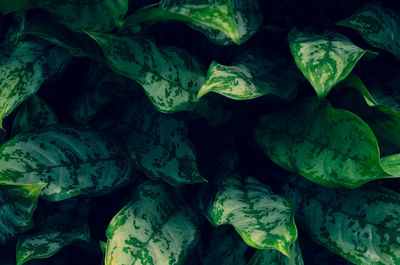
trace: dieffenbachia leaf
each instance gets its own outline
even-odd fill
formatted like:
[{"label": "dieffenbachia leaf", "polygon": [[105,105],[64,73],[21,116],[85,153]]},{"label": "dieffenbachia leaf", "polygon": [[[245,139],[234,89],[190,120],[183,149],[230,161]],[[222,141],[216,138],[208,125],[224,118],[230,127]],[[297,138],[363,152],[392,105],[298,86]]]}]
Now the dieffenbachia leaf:
[{"label": "dieffenbachia leaf", "polygon": [[130,106],[126,109],[122,110],[120,116],[114,120],[115,123],[111,125],[109,130],[111,135],[120,140],[128,150],[132,159],[134,166],[145,173],[149,178],[156,179],[161,179],[175,186],[186,184],[206,182],[206,180],[201,176],[197,167],[195,152],[194,148],[188,137],[186,124],[171,115],[166,115],[158,112],[146,101],[142,99],[134,102],[129,102]]},{"label": "dieffenbachia leaf", "polygon": [[392,177],[381,167],[379,149],[375,136],[369,126],[359,117],[349,111],[333,108],[327,101],[321,101],[311,98],[306,98],[289,109],[268,114],[262,117],[255,131],[256,139],[267,156],[277,164],[287,170],[301,175],[314,182],[325,186],[355,188],[360,186],[367,182],[378,179]]},{"label": "dieffenbachia leaf", "polygon": [[290,248],[289,257],[283,255],[275,250],[257,250],[251,259],[248,265],[273,265],[271,264],[278,265],[304,265],[302,254],[299,244],[298,239]]},{"label": "dieffenbachia leaf", "polygon": [[325,98],[331,89],[338,83],[347,77],[360,59],[367,51],[356,46],[346,37],[338,33],[326,31],[321,34],[315,33],[308,29],[301,31],[293,28],[288,37],[289,44],[291,52],[299,69],[311,84],[315,90],[319,98]]},{"label": "dieffenbachia leaf", "polygon": [[26,132],[40,128],[50,125],[57,124],[58,122],[57,116],[51,108],[44,100],[37,96],[33,95],[27,100],[23,103],[16,116],[12,128],[12,135],[16,135],[17,133]]},{"label": "dieffenbachia leaf", "polygon": [[359,32],[364,39],[371,45],[388,51],[395,55],[400,60],[400,34],[399,30],[400,24],[400,15],[397,11],[383,7],[379,5],[369,3],[355,13],[351,16],[338,22],[337,25],[349,27],[354,29]]},{"label": "dieffenbachia leaf", "polygon": [[226,66],[213,61],[209,68],[205,82],[198,93],[199,98],[210,92],[214,92],[235,100],[245,100],[257,98],[269,94],[274,95],[288,101],[294,98],[297,92],[297,86],[301,79],[297,74],[299,72],[286,60],[273,55],[266,56],[253,52],[247,52],[237,60],[230,66]]},{"label": "dieffenbachia leaf", "polygon": [[37,183],[30,185],[0,185],[0,192],[0,244],[4,244],[10,239],[14,238],[19,233],[27,231],[33,227],[32,217],[35,210],[36,210],[38,197],[41,191],[46,184],[42,183]]},{"label": "dieffenbachia leaf", "polygon": [[294,222],[294,212],[289,202],[281,196],[273,194],[269,187],[250,177],[242,179],[236,175],[225,179],[218,192],[215,198],[212,211],[212,222],[217,226],[225,224],[229,224],[233,226],[238,233],[249,246],[259,249],[276,249],[288,257],[290,247],[295,241],[297,237],[297,229]]},{"label": "dieffenbachia leaf", "polygon": [[111,30],[122,23],[122,20],[128,10],[129,0],[84,0],[61,0],[57,1],[47,0],[3,0],[0,4],[0,11],[4,14],[6,14],[20,10],[35,8],[41,8],[52,14],[55,18],[75,31],[88,30],[102,32],[106,32]]},{"label": "dieffenbachia leaf", "polygon": [[32,259],[40,259],[47,258],[52,256],[65,246],[69,245],[79,240],[88,242],[90,238],[89,233],[89,227],[87,221],[90,210],[88,201],[76,200],[73,199],[51,204],[40,212],[40,206],[35,228],[27,233],[21,235],[18,240],[16,248],[17,265],[21,265]]},{"label": "dieffenbachia leaf", "polygon": [[188,209],[172,197],[172,191],[165,185],[159,182],[152,181],[143,184],[137,188],[133,195],[134,199],[120,211],[111,221],[106,231],[107,241],[105,265],[126,264],[138,265],[141,264],[156,265],[167,264],[173,265],[178,264],[182,264],[188,253],[194,246],[199,238],[200,232],[197,226],[192,219]]},{"label": "dieffenbachia leaf", "polygon": [[400,264],[400,246],[399,242],[400,234],[400,195],[390,190],[377,186],[352,190],[342,189],[333,189],[319,186],[302,179],[294,177],[285,188],[285,192],[294,204],[296,211],[296,221],[300,222],[305,230],[313,240],[356,264],[363,265]]},{"label": "dieffenbachia leaf", "polygon": [[104,194],[112,191],[128,183],[132,172],[130,164],[123,151],[116,143],[104,135],[89,130],[77,129],[71,127],[51,126],[38,131],[19,134],[1,146],[0,151],[0,185],[11,184],[23,184],[48,183],[41,193],[41,197],[48,200],[57,201],[65,199],[81,194],[93,196]]},{"label": "dieffenbachia leaf", "polygon": [[248,246],[235,231],[233,231],[232,227],[226,226],[216,227],[211,236],[210,243],[206,256],[207,257],[203,257],[203,265],[212,265],[216,264],[221,265],[245,265],[247,264],[245,256],[245,253],[248,248]]},{"label": "dieffenbachia leaf", "polygon": [[44,81],[60,71],[69,61],[71,56],[62,48],[52,46],[50,43],[39,40],[22,41],[10,55],[0,54],[0,128],[4,118],[10,114],[13,110],[31,95],[35,94]]},{"label": "dieffenbachia leaf", "polygon": [[390,172],[391,173],[396,177],[400,177],[400,154],[394,154],[392,155],[386,156],[382,158],[381,159],[382,165],[386,171]]}]

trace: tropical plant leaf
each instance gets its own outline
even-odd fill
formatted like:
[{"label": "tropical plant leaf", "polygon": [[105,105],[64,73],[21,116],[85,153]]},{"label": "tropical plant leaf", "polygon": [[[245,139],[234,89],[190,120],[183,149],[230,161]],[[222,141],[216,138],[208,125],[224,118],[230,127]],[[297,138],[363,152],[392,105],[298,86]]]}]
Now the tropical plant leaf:
[{"label": "tropical plant leaf", "polygon": [[311,84],[315,90],[319,98],[325,98],[331,89],[338,83],[347,77],[360,59],[367,51],[356,46],[346,37],[338,33],[328,31],[318,34],[308,29],[301,31],[296,29],[292,29],[288,37],[290,49],[296,63],[299,69]]},{"label": "tropical plant leaf", "polygon": [[17,243],[16,249],[17,265],[21,265],[32,259],[40,259],[47,258],[52,256],[65,246],[69,245],[78,240],[86,241],[88,242],[90,238],[89,233],[88,216],[90,212],[90,209],[88,201],[72,199],[49,205],[38,214],[39,216],[37,219],[35,228],[27,233],[20,236]]},{"label": "tropical plant leaf", "polygon": [[11,55],[7,55],[0,52],[0,127],[2,127],[2,121],[7,116],[19,105],[30,96],[35,94],[44,81],[60,71],[69,62],[70,56],[65,50],[54,46],[46,42],[38,40],[21,42]]},{"label": "tropical plant leaf", "polygon": [[33,95],[23,103],[16,116],[12,128],[12,135],[16,135],[17,133],[26,132],[50,125],[56,124],[58,123],[58,119],[56,115],[49,105],[42,99],[39,96]]},{"label": "tropical plant leaf", "polygon": [[210,65],[205,82],[198,93],[197,97],[199,98],[210,92],[214,92],[235,100],[245,100],[257,98],[266,95],[271,94],[288,101],[294,98],[297,93],[297,86],[301,79],[297,74],[297,70],[292,67],[287,61],[271,54],[267,57],[255,52],[247,52],[238,59],[230,66],[221,65],[214,61]]},{"label": "tropical plant leaf", "polygon": [[291,182],[285,187],[286,195],[292,200],[296,210],[296,219],[315,241],[356,264],[370,265],[385,264],[396,264],[400,262],[400,246],[397,242],[399,237],[399,223],[400,195],[390,190],[377,186],[353,190],[341,189],[331,189],[314,185],[307,181],[294,177]]},{"label": "tropical plant leaf", "polygon": [[251,259],[248,265],[272,265],[270,264],[279,265],[304,265],[302,254],[299,244],[298,239],[290,248],[289,257],[283,255],[275,250],[257,250]]},{"label": "tropical plant leaf", "polygon": [[128,150],[132,159],[134,166],[145,173],[149,178],[156,179],[161,179],[172,185],[176,186],[184,184],[207,182],[200,174],[197,165],[194,147],[190,141],[187,132],[186,124],[172,116],[163,114],[156,111],[144,100],[138,100],[125,105],[130,107],[122,109],[120,116],[109,127],[109,133],[117,139],[120,139]]},{"label": "tropical plant leaf", "polygon": [[267,156],[278,165],[289,171],[297,173],[318,184],[333,187],[357,188],[367,182],[378,179],[392,177],[382,167],[380,160],[379,147],[374,134],[367,124],[356,115],[348,111],[334,108],[327,102],[310,98],[306,98],[287,110],[271,113],[262,117],[255,131],[256,139]]},{"label": "tropical plant leaf", "polygon": [[120,211],[111,221],[107,229],[107,241],[105,265],[124,264],[171,264],[169,265],[181,264],[185,259],[188,253],[194,246],[197,243],[200,233],[196,225],[191,218],[187,208],[178,203],[171,195],[167,187],[163,184],[154,181],[144,183],[136,189],[133,200]]},{"label": "tropical plant leaf", "polygon": [[396,177],[400,177],[400,154],[391,154],[393,155],[386,156],[381,158],[382,165],[386,171],[390,172],[392,174]]},{"label": "tropical plant leaf", "polygon": [[41,191],[46,184],[42,183],[38,183],[30,185],[4,185],[0,186],[0,224],[1,228],[0,233],[0,243],[3,244],[9,240],[15,238],[20,233],[27,231],[33,227],[32,217],[35,210],[36,210],[38,197]]},{"label": "tropical plant leaf", "polygon": [[399,30],[400,24],[400,15],[397,11],[383,7],[377,4],[368,3],[354,14],[347,18],[336,23],[338,25],[349,27],[354,29],[359,32],[364,39],[371,45],[385,50],[390,52],[400,59],[400,34]]},{"label": "tropical plant leaf", "polygon": [[47,183],[41,194],[44,199],[58,201],[81,194],[93,196],[100,195],[110,192],[128,183],[132,172],[130,164],[119,146],[104,135],[89,130],[77,129],[70,127],[52,126],[34,132],[19,134],[1,146],[0,151],[0,184],[24,184]]},{"label": "tropical plant leaf", "polygon": [[281,196],[273,194],[269,187],[264,185],[252,177],[242,179],[236,175],[226,179],[217,193],[213,206],[212,213],[213,224],[217,226],[225,224],[229,224],[233,226],[246,243],[250,246],[259,249],[275,249],[288,256],[290,247],[295,241],[297,237],[297,229],[294,222],[294,212],[289,202]]}]

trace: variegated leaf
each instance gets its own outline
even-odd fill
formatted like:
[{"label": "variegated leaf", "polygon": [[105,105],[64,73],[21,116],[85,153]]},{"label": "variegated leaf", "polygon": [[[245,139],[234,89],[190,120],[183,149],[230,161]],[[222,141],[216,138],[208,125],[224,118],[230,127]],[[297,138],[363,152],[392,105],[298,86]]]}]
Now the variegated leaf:
[{"label": "variegated leaf", "polygon": [[0,192],[0,244],[4,244],[9,240],[15,238],[19,233],[27,231],[33,227],[32,217],[35,210],[36,210],[38,197],[41,191],[46,184],[42,183],[37,183],[30,185],[0,185]]},{"label": "variegated leaf", "polygon": [[133,200],[120,211],[111,221],[107,229],[107,241],[105,265],[125,264],[136,265],[142,264],[155,265],[171,264],[169,265],[181,264],[198,240],[200,232],[188,213],[188,209],[183,206],[171,196],[171,192],[164,184],[152,181],[145,183],[138,187],[135,192]]},{"label": "variegated leaf", "polygon": [[294,222],[294,212],[289,202],[281,196],[273,194],[269,187],[264,185],[252,177],[248,177],[243,179],[236,175],[225,179],[218,192],[213,203],[212,215],[213,223],[218,226],[225,224],[231,224],[247,244],[252,247],[259,249],[276,249],[288,256],[290,247],[295,241],[297,237],[297,229]]},{"label": "variegated leaf", "polygon": [[297,93],[297,85],[301,80],[296,69],[286,60],[273,55],[265,56],[256,52],[247,52],[239,58],[230,66],[221,65],[214,61],[210,65],[205,82],[198,93],[199,98],[210,92],[214,92],[235,100],[244,100],[257,98],[266,95],[271,94],[288,101],[294,98]]},{"label": "variegated leaf", "polygon": [[302,254],[299,244],[298,239],[290,248],[289,257],[283,255],[275,250],[257,250],[248,264],[249,265],[300,265],[304,265]]},{"label": "variegated leaf", "polygon": [[119,146],[104,135],[89,130],[77,129],[70,127],[53,126],[34,132],[19,134],[1,146],[0,151],[0,184],[22,184],[47,183],[41,194],[43,198],[53,201],[61,200],[81,194],[93,196],[108,193],[128,183],[132,172],[130,164]]},{"label": "variegated leaf", "polygon": [[400,59],[400,33],[399,29],[400,25],[400,14],[396,11],[391,9],[385,8],[380,5],[368,3],[354,14],[347,18],[338,22],[338,25],[349,27],[358,31],[367,42],[373,46],[386,50],[390,52]]},{"label": "variegated leaf", "polygon": [[390,190],[377,186],[352,190],[327,188],[315,185],[294,176],[291,183],[286,186],[285,192],[294,204],[296,211],[296,219],[315,241],[356,264],[363,265],[400,264],[400,246],[399,242],[400,234],[400,195]]},{"label": "variegated leaf", "polygon": [[41,98],[35,95],[26,100],[23,104],[19,110],[14,120],[12,128],[12,135],[16,135],[17,133],[26,132],[50,125],[57,124],[58,120],[56,115],[49,105]]},{"label": "variegated leaf", "polygon": [[10,56],[0,52],[0,128],[2,125],[2,120],[14,110],[19,105],[30,96],[36,93],[39,88],[45,80],[57,73],[65,66],[71,57],[65,50],[58,47],[55,47],[48,43],[40,40],[22,41]]},{"label": "variegated leaf", "polygon": [[293,28],[288,37],[291,52],[299,69],[311,84],[315,90],[319,98],[325,98],[331,89],[338,83],[347,77],[360,59],[367,51],[356,46],[346,37],[338,33],[328,31],[318,34],[308,29],[301,31]]},{"label": "variegated leaf", "polygon": [[89,233],[88,216],[90,212],[88,201],[72,199],[48,205],[45,209],[39,208],[39,212],[35,228],[27,233],[21,235],[18,240],[16,248],[17,265],[21,265],[32,259],[40,259],[47,258],[52,256],[65,246],[69,245],[79,240],[84,241],[89,241],[90,237]]},{"label": "variegated leaf", "polygon": [[400,154],[394,154],[392,155],[386,156],[382,158],[381,159],[382,165],[386,171],[390,172],[391,173],[396,177],[400,177]]},{"label": "variegated leaf", "polygon": [[47,0],[17,0],[3,0],[0,6],[0,11],[4,14],[6,14],[20,10],[35,8],[41,8],[52,14],[55,18],[75,31],[88,30],[103,32],[109,31],[118,25],[122,23],[122,20],[128,10],[129,0],[103,0],[99,1],[95,0],[61,0],[57,1]]},{"label": "variegated leaf", "polygon": [[270,113],[262,117],[255,131],[256,139],[268,157],[280,166],[289,171],[297,173],[318,184],[333,187],[357,188],[367,182],[377,179],[391,177],[382,167],[379,156],[379,147],[374,134],[367,124],[356,115],[348,111],[334,108],[327,102],[311,98],[306,98],[287,110]]},{"label": "variegated leaf", "polygon": [[132,159],[134,166],[145,173],[149,178],[156,179],[161,179],[175,186],[186,184],[206,182],[206,180],[201,176],[197,167],[195,152],[194,148],[188,137],[186,125],[181,121],[170,115],[166,115],[155,111],[149,103],[144,100],[139,100],[134,102],[124,103],[128,106],[122,110],[120,115],[108,129],[110,134],[121,141],[128,150]]}]

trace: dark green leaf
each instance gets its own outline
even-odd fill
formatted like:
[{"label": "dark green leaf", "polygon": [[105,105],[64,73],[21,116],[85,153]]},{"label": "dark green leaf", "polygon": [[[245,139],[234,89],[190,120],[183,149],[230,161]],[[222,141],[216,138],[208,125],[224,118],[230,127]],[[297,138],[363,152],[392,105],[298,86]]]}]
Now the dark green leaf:
[{"label": "dark green leaf", "polygon": [[283,255],[275,250],[257,250],[248,264],[249,265],[300,265],[304,265],[302,254],[299,244],[297,240],[290,248],[289,257]]}]

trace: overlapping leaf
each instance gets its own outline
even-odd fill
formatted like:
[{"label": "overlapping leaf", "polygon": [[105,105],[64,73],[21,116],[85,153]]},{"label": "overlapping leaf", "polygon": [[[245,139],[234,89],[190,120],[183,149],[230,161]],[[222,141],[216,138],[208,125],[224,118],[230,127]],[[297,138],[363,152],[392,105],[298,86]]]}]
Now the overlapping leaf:
[{"label": "overlapping leaf", "polygon": [[294,212],[289,202],[281,196],[273,194],[269,187],[264,185],[252,177],[242,179],[238,176],[234,176],[225,180],[217,194],[213,205],[212,214],[213,223],[218,226],[225,224],[231,224],[247,244],[252,247],[259,249],[276,249],[288,256],[290,247],[295,241],[297,237],[297,230],[294,221]]},{"label": "overlapping leaf", "polygon": [[318,34],[308,29],[301,31],[294,29],[289,33],[288,39],[291,52],[299,69],[311,84],[315,90],[319,98],[325,98],[331,89],[338,83],[346,78],[360,59],[367,51],[356,46],[346,37],[338,33],[328,31]]},{"label": "overlapping leaf", "polygon": [[104,194],[129,183],[132,171],[130,164],[119,146],[104,135],[89,130],[77,129],[70,127],[55,126],[46,128],[35,132],[19,134],[1,146],[0,151],[0,184],[24,184],[47,183],[41,194],[44,199],[55,201],[61,200],[81,194],[94,196]]},{"label": "overlapping leaf", "polygon": [[396,264],[400,263],[399,224],[400,195],[384,188],[376,187],[363,188],[354,190],[332,189],[313,185],[308,181],[295,178],[286,188],[286,194],[291,198],[296,210],[296,220],[302,223],[304,228],[315,241],[356,264],[368,265],[387,264]]},{"label": "overlapping leaf", "polygon": [[248,264],[249,265],[272,265],[270,264],[279,265],[302,265],[304,264],[300,247],[297,240],[290,248],[289,257],[283,255],[275,250],[257,250]]},{"label": "overlapping leaf", "polygon": [[145,183],[138,187],[134,193],[133,200],[120,211],[111,221],[106,231],[107,239],[105,265],[124,264],[130,264],[134,265],[145,264],[153,265],[160,264],[168,264],[173,265],[182,263],[199,238],[199,230],[185,207],[173,198],[165,185],[154,181]]},{"label": "overlapping leaf", "polygon": [[333,108],[329,103],[310,98],[305,98],[290,109],[268,114],[261,118],[260,122],[255,132],[256,139],[268,157],[280,166],[288,170],[299,174],[318,184],[333,187],[357,188],[367,182],[377,179],[391,177],[391,175],[382,168],[377,140],[368,125],[356,115],[348,111]]}]

